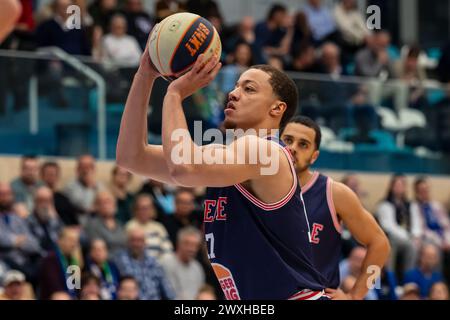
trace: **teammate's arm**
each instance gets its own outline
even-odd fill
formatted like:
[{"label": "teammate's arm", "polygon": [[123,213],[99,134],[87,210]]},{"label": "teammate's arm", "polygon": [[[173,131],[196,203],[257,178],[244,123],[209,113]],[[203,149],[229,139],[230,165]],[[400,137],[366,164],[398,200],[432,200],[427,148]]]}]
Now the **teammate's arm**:
[{"label": "teammate's arm", "polygon": [[[260,177],[263,164],[259,161],[254,161],[252,165],[250,159],[252,150],[251,146],[258,146],[258,148],[266,148],[268,157],[280,160],[281,154],[280,148],[270,141],[254,136],[249,135],[239,138],[227,146],[221,145],[198,146],[193,142],[189,133],[182,105],[183,100],[198,90],[208,85],[216,76],[221,66],[216,57],[212,59],[207,63],[203,63],[204,56],[200,55],[191,71],[171,83],[167,91],[163,105],[162,136],[164,153],[172,178],[180,184],[193,187],[198,186],[223,187],[232,185]],[[222,164],[204,162],[206,154],[222,159]],[[187,151],[189,155],[183,160],[181,159]],[[234,159],[227,163],[226,159]],[[196,158],[202,161],[195,161]]]},{"label": "teammate's arm", "polygon": [[[353,288],[349,294],[349,299],[363,299],[369,290],[370,278],[375,273],[369,266],[375,266],[381,270],[389,256],[390,248],[388,239],[371,214],[364,208],[354,192],[349,188],[341,183],[334,182],[332,187],[333,199],[336,211],[355,239],[367,248],[367,252],[363,263],[361,272]],[[339,290],[333,290],[327,289],[327,292],[335,299],[344,298]]]},{"label": "teammate's arm", "polygon": [[121,122],[116,151],[116,160],[119,166],[123,167],[132,172],[165,183],[175,184],[169,172],[164,156],[162,146],[152,145],[148,144],[147,112],[150,96],[154,82],[159,76],[159,75],[151,65],[148,52],[148,47],[142,56],[139,68],[134,78],[127,100]]},{"label": "teammate's arm", "polygon": [[0,44],[4,39],[13,29],[15,24],[21,13],[21,6],[19,0],[2,0],[0,3]]}]

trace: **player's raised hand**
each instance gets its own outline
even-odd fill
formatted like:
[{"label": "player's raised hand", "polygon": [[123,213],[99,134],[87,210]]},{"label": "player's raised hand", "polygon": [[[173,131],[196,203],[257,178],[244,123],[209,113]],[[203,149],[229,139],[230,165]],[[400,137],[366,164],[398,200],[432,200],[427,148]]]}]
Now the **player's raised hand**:
[{"label": "player's raised hand", "polygon": [[205,55],[201,54],[197,59],[192,69],[182,76],[171,83],[168,88],[168,92],[172,92],[180,95],[183,100],[188,97],[194,93],[198,90],[208,85],[214,80],[218,73],[222,65],[219,61],[219,57],[214,56],[205,63]]},{"label": "player's raised hand", "polygon": [[157,77],[161,76],[154,65],[153,64],[150,57],[149,52],[148,45],[149,47],[149,41],[147,41],[147,44],[143,53],[141,57],[138,73],[139,73],[145,76],[157,78]]}]

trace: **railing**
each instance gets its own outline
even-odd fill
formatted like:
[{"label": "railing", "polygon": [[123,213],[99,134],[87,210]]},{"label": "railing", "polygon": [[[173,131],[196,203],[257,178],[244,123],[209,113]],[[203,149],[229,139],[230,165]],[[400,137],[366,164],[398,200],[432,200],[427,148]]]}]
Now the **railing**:
[{"label": "railing", "polygon": [[[447,127],[444,109],[436,106],[450,96],[442,85],[435,81],[427,81],[411,85],[399,80],[384,81],[357,77],[330,77],[326,75],[288,72],[300,89],[300,112],[313,118],[322,126],[323,136],[322,154],[317,165],[327,168],[376,171],[398,171],[432,173],[450,173],[447,143],[448,139],[439,126],[450,132],[450,119]],[[133,69],[122,69],[110,63],[100,63],[88,57],[75,57],[55,48],[37,52],[22,52],[0,50],[0,153],[34,153],[46,155],[75,156],[81,153],[89,152],[100,158],[113,158],[121,115],[134,71]],[[203,120],[205,129],[219,124],[222,113],[223,100],[239,75],[230,68],[225,67],[211,86],[202,90],[186,101],[186,111],[189,125],[195,120]],[[160,141],[161,107],[167,83],[160,78],[155,84],[149,116],[149,140],[156,142]],[[58,81],[53,83],[55,71],[59,76]],[[66,101],[66,107],[58,99],[62,96]],[[16,105],[26,96],[26,102]],[[91,122],[93,113],[97,119]]]}]

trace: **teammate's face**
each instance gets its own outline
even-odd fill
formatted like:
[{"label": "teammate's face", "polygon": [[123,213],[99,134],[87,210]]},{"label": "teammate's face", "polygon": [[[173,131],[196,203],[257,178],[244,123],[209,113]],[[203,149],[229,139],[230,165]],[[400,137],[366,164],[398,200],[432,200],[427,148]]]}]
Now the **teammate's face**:
[{"label": "teammate's face", "polygon": [[257,127],[257,125],[265,121],[268,117],[277,116],[271,112],[273,105],[277,103],[277,99],[273,92],[272,88],[269,82],[271,76],[262,70],[254,69],[249,69],[241,75],[235,86],[234,90],[229,93],[228,102],[225,108],[225,117],[224,126],[228,129],[234,129],[239,128],[244,130]]},{"label": "teammate's face", "polygon": [[315,139],[315,132],[313,129],[301,124],[297,123],[289,123],[286,127],[281,137],[282,141],[287,145],[291,152],[293,156],[295,161],[295,165],[297,173],[303,172],[309,168],[317,159],[320,151],[316,150]]}]

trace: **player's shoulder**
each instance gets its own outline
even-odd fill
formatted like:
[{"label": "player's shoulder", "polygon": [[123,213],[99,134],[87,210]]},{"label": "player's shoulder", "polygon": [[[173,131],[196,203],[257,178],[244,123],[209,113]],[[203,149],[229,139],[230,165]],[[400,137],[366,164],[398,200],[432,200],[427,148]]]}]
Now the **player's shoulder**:
[{"label": "player's shoulder", "polygon": [[331,179],[332,183],[332,188],[333,198],[337,201],[345,201],[357,197],[354,191],[349,188],[348,186],[341,182],[335,181],[330,178],[327,179]]}]

